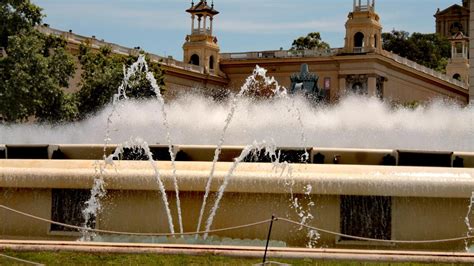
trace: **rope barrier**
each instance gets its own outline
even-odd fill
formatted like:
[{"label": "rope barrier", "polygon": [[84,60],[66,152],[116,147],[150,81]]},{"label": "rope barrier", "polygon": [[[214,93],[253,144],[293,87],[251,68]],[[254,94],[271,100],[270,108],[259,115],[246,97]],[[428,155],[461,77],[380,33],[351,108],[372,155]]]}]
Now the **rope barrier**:
[{"label": "rope barrier", "polygon": [[37,220],[81,231],[97,233],[134,236],[165,237],[196,235],[208,234],[247,228],[269,223],[273,221],[275,222],[280,221],[299,226],[312,230],[332,235],[356,240],[374,242],[397,244],[424,244],[441,243],[462,241],[474,239],[474,236],[468,236],[434,240],[386,240],[362,237],[349,235],[331,231],[307,225],[299,222],[284,218],[277,217],[253,223],[219,229],[205,231],[178,233],[141,233],[125,232],[106,230],[86,228],[67,224],[54,221],[36,216],[2,205],[0,205],[1,208],[14,213]]},{"label": "rope barrier", "polygon": [[42,264],[26,260],[10,256],[3,254],[0,253],[0,257],[2,257],[12,260],[28,264],[40,266],[44,266],[44,264]]},{"label": "rope barrier", "polygon": [[54,221],[36,216],[20,211],[13,209],[3,205],[0,205],[0,207],[11,212],[19,214],[30,218],[48,223],[53,224],[80,231],[85,231],[95,233],[112,234],[119,235],[138,236],[161,237],[183,236],[190,235],[199,235],[207,233],[214,233],[234,230],[257,226],[263,224],[269,223],[273,219],[269,219],[262,221],[248,224],[225,228],[206,231],[179,233],[142,233],[124,232],[107,230],[95,229],[88,228],[77,226],[67,224]]},{"label": "rope barrier", "polygon": [[385,243],[400,244],[423,244],[438,243],[442,243],[460,241],[468,240],[474,238],[474,236],[466,237],[468,236],[454,238],[435,240],[385,240],[379,239],[369,238],[354,236],[349,235],[335,232],[310,226],[297,222],[284,218],[276,218],[280,221],[286,222],[292,224],[304,227],[308,229],[314,230],[325,233],[341,237],[349,238],[351,239],[365,241]]}]

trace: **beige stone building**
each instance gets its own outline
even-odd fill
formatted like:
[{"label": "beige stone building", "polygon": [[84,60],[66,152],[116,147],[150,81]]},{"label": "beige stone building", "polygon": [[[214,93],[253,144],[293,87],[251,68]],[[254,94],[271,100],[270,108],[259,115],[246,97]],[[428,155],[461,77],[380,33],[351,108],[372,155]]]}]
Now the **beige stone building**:
[{"label": "beige stone building", "polygon": [[[183,61],[151,55],[152,60],[162,62],[167,90],[167,98],[172,98],[177,93],[200,89],[211,96],[221,89],[238,91],[257,64],[268,70],[268,75],[274,76],[279,83],[288,88],[290,87],[290,76],[300,71],[301,64],[308,64],[310,72],[315,73],[319,76],[319,87],[326,91],[332,103],[349,92],[376,97],[389,101],[403,103],[417,101],[425,101],[435,98],[449,98],[462,103],[468,103],[469,93],[467,81],[468,70],[466,37],[460,35],[453,40],[453,58],[446,74],[440,73],[382,49],[382,26],[381,19],[377,13],[374,0],[353,0],[353,10],[349,13],[346,26],[345,46],[337,49],[293,51],[282,50],[272,51],[258,51],[235,53],[221,53],[217,39],[213,32],[214,17],[220,13],[211,5],[202,0],[187,10],[191,19],[191,31],[187,36],[183,48]],[[84,37],[72,33],[43,28],[43,31],[64,36],[69,42],[71,49],[76,49],[81,42],[88,41],[95,47],[109,45],[115,53],[131,54],[139,51],[93,39]],[[458,42],[462,46],[459,51]]]},{"label": "beige stone building", "polygon": [[443,10],[438,9],[434,16],[436,19],[436,33],[449,39],[452,43],[451,58],[447,66],[446,73],[449,76],[455,79],[468,83],[469,77],[469,41],[470,29],[471,29],[469,21],[470,17],[470,9],[471,5],[470,0],[463,0],[462,5],[455,4]]},{"label": "beige stone building", "polygon": [[324,50],[296,51],[267,51],[225,54],[221,54],[220,67],[230,80],[230,87],[235,88],[239,86],[255,65],[259,65],[268,69],[268,74],[274,76],[283,85],[287,87],[290,85],[290,75],[299,71],[300,64],[305,63],[309,65],[311,71],[319,75],[320,86],[329,92],[331,101],[335,101],[343,95],[349,92],[376,96],[390,101],[401,102],[424,101],[438,97],[447,97],[466,103],[468,99],[467,82],[457,80],[452,77],[427,68],[407,59],[383,50],[381,44],[382,25],[376,11],[375,1],[364,1],[356,0],[346,22],[345,47],[336,49]]},{"label": "beige stone building", "polygon": [[469,38],[465,36],[462,32],[458,32],[453,36],[449,39],[452,43],[451,52],[451,59],[450,59],[446,69],[446,74],[458,80],[463,81],[468,81],[469,79]]},{"label": "beige stone building", "polygon": [[462,5],[455,4],[443,10],[438,9],[434,16],[436,20],[436,33],[437,33],[447,38],[449,38],[458,33],[461,32],[465,35],[469,35],[470,29],[469,21],[470,13],[470,0],[463,0]]}]

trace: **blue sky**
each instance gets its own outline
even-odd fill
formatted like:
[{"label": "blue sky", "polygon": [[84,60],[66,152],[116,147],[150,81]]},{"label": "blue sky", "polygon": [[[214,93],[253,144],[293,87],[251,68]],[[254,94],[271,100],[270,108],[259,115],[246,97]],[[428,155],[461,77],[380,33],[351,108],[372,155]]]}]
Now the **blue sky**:
[{"label": "blue sky", "polygon": [[[44,8],[45,22],[58,29],[69,30],[81,35],[90,36],[94,35],[100,39],[130,47],[139,46],[147,51],[164,56],[172,56],[180,60],[182,59],[182,45],[186,35],[190,30],[190,18],[185,11],[190,5],[191,0],[32,0],[38,5]],[[309,32],[319,31],[323,39],[333,47],[343,47],[345,25],[348,13],[352,8],[352,0],[215,0],[215,8],[221,12],[214,21],[215,35],[217,35],[222,52],[235,52],[278,49],[282,47],[287,50],[295,38],[305,35]],[[438,7],[442,9],[456,3],[461,3],[461,0],[376,0],[376,7],[385,31],[401,29],[411,32],[434,32],[435,24],[433,15]]]}]

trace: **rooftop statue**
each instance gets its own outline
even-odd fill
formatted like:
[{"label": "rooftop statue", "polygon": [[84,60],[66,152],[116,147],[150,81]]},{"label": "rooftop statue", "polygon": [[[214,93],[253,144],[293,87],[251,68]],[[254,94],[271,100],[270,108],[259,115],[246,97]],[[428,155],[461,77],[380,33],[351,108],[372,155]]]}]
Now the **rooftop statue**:
[{"label": "rooftop statue", "polygon": [[319,102],[323,101],[326,97],[326,92],[322,89],[318,87],[318,83],[319,77],[314,73],[309,73],[309,68],[307,64],[302,64],[301,67],[300,73],[295,73],[290,77],[291,81],[291,87],[290,94],[302,94],[312,100]]}]

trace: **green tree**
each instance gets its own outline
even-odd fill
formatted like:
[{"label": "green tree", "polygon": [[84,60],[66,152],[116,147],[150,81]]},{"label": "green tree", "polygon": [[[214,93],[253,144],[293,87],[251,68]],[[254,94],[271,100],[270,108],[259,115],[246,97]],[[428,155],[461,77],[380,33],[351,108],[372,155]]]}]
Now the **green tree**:
[{"label": "green tree", "polygon": [[[132,65],[137,59],[137,57],[113,54],[109,47],[103,47],[96,53],[87,45],[81,45],[79,57],[83,72],[81,77],[80,90],[76,95],[78,102],[79,118],[83,119],[89,115],[98,111],[111,101],[114,95],[121,84],[124,77],[123,68]],[[139,99],[148,98],[156,96],[150,84],[145,77],[145,72],[142,71],[131,78],[130,86],[126,90],[127,97]],[[151,62],[147,60],[150,70],[154,75],[160,88],[164,89],[164,80],[163,73],[159,64]]]},{"label": "green tree", "polygon": [[64,92],[63,88],[68,86],[68,82],[75,70],[73,59],[66,51],[66,43],[63,39],[39,33],[34,27],[40,24],[43,17],[41,8],[35,5],[29,0],[1,0],[0,5],[0,46],[5,47],[7,51],[8,57],[0,59],[0,115],[4,121],[11,123],[25,121],[31,117],[38,121],[59,122],[69,120],[76,115],[77,109],[75,105],[74,96]]},{"label": "green tree", "polygon": [[68,120],[67,116],[71,116],[70,112],[74,112],[74,106],[67,106],[73,102],[65,93],[63,88],[68,86],[68,82],[75,70],[73,59],[65,50],[65,41],[52,36],[46,36],[33,29],[30,29],[9,37],[8,57],[0,59],[0,114],[6,122],[18,122],[25,121],[30,117],[35,117],[38,121],[57,122]]},{"label": "green tree", "polygon": [[430,68],[444,72],[450,55],[451,44],[447,39],[437,34],[430,34],[414,33],[410,35],[407,31],[399,31],[393,30],[391,33],[382,33],[383,45],[383,49],[392,52]]},{"label": "green tree", "polygon": [[33,4],[32,4],[30,0],[2,0],[0,3],[0,46],[3,47],[8,48],[8,37],[14,35],[23,30],[31,30],[35,26],[41,23],[43,16],[41,12],[42,10],[41,8]]},{"label": "green tree", "polygon": [[303,50],[324,49],[329,49],[330,45],[322,40],[319,32],[311,32],[313,33],[309,33],[306,37],[300,37],[297,39],[293,41],[292,45],[291,50]]}]

